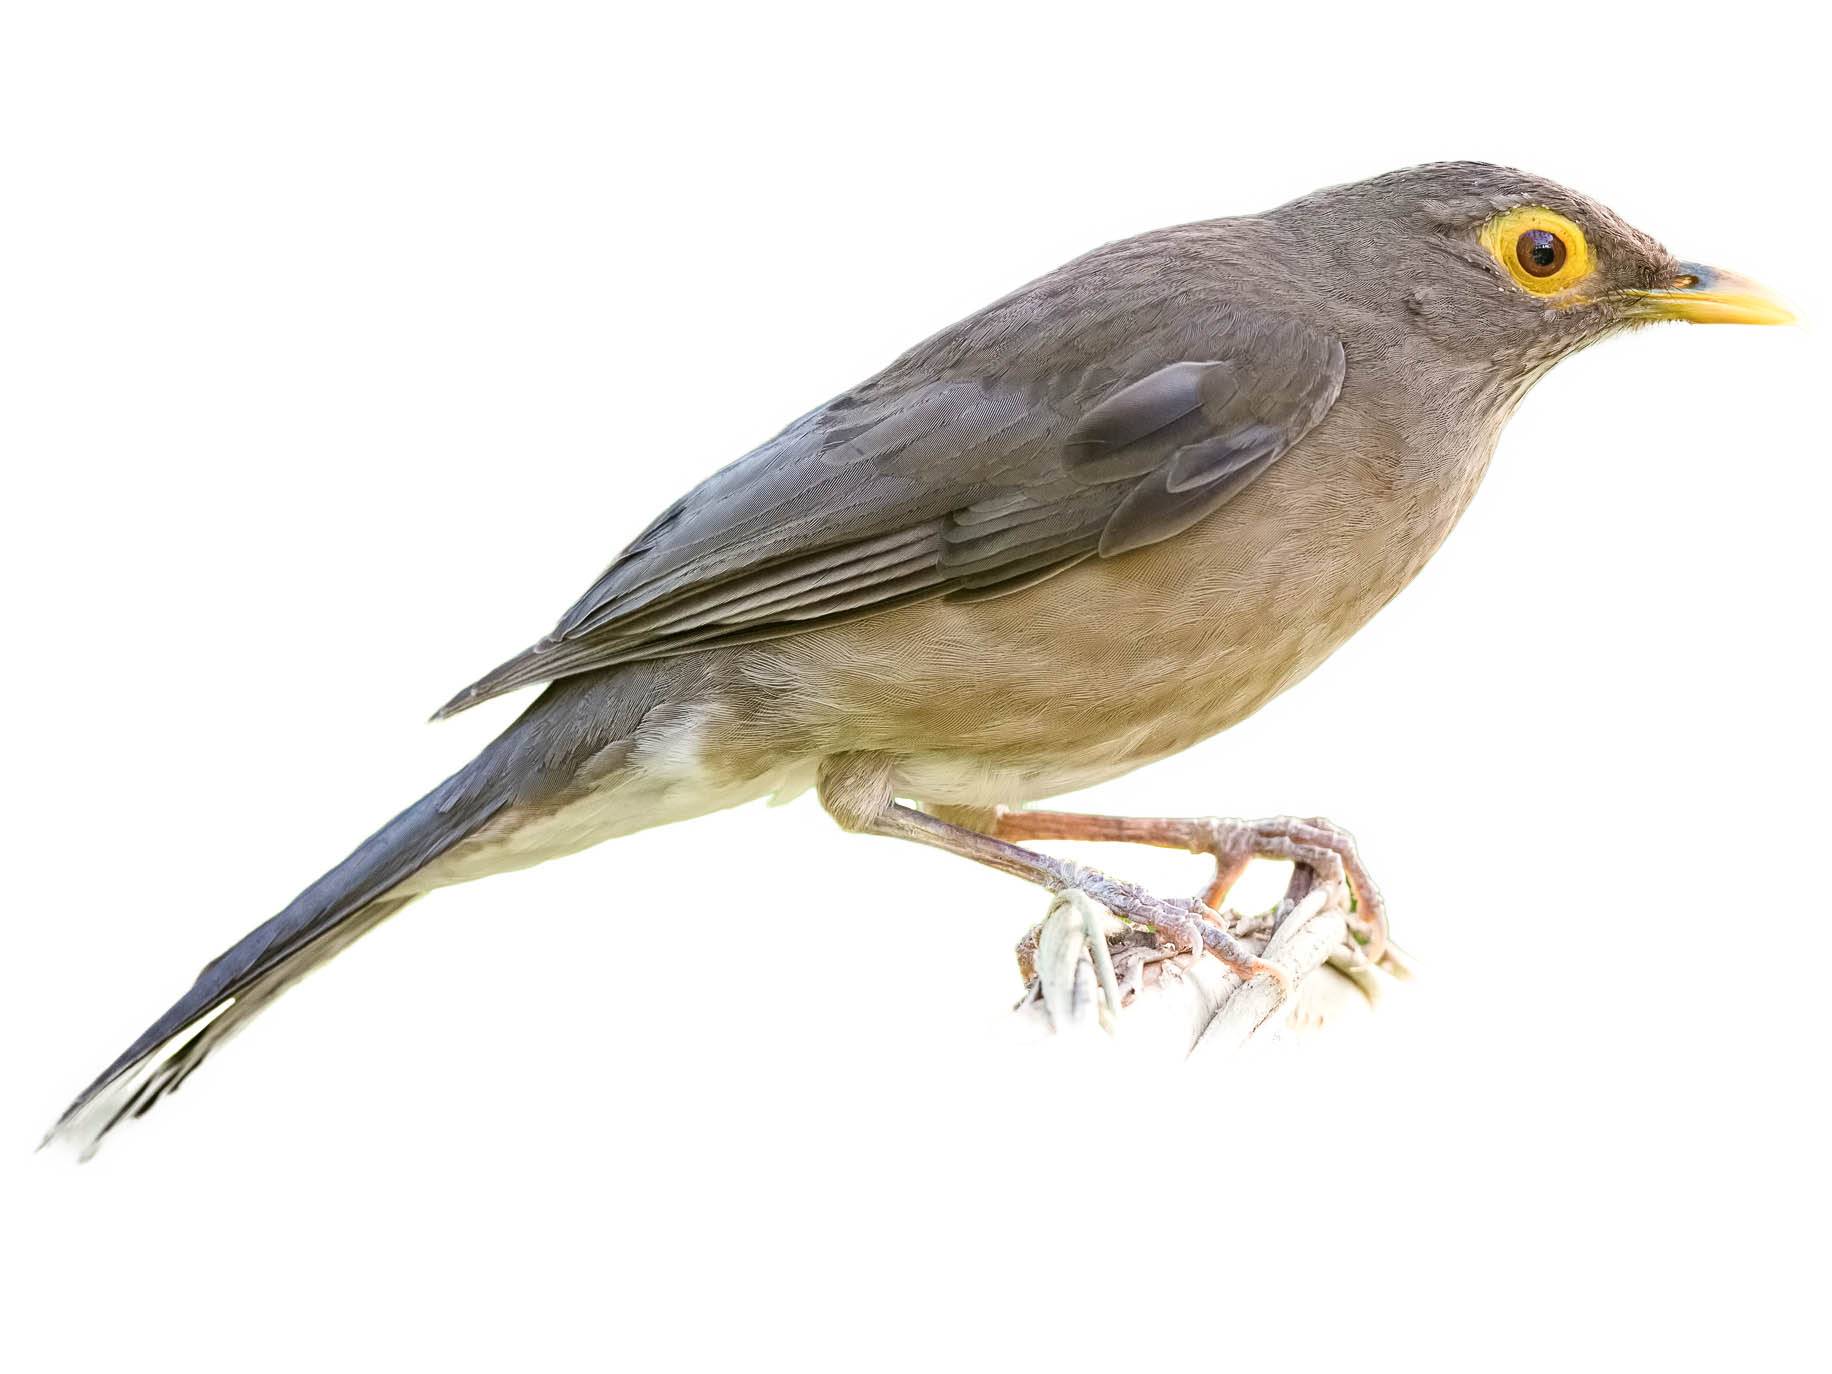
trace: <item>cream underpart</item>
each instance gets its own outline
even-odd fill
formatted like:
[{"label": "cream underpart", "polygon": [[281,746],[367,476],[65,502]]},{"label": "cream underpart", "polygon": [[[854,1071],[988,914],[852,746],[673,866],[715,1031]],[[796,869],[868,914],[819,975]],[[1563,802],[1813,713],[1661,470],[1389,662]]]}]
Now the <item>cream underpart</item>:
[{"label": "cream underpart", "polygon": [[[646,734],[628,759],[616,746],[599,753],[581,771],[582,790],[548,812],[519,811],[495,821],[408,880],[399,891],[403,896],[540,864],[643,829],[689,819],[764,798],[782,803],[812,788],[819,759],[805,756],[754,778],[735,778],[708,764],[707,745],[715,708],[697,708],[660,730]],[[1040,770],[995,764],[969,755],[937,752],[912,755],[900,761],[897,777],[898,794],[936,804],[985,807],[1079,790],[1129,771],[1142,761],[1116,740],[1113,749]]]},{"label": "cream underpart", "polygon": [[897,794],[938,805],[984,808],[1030,802],[1077,791],[1118,777],[1154,760],[1127,750],[1117,740],[1111,750],[1090,750],[1076,756],[1056,759],[1047,767],[1005,764],[978,757],[953,753],[916,753],[899,758],[896,772]]},{"label": "cream underpart", "polygon": [[495,820],[410,879],[399,891],[418,892],[543,863],[640,830],[685,820],[766,797],[790,797],[812,787],[817,759],[795,760],[758,777],[738,780],[707,766],[706,747],[713,708],[695,707],[676,711],[666,723],[641,731],[632,749],[622,740],[587,760],[567,798],[548,810],[516,809]]}]

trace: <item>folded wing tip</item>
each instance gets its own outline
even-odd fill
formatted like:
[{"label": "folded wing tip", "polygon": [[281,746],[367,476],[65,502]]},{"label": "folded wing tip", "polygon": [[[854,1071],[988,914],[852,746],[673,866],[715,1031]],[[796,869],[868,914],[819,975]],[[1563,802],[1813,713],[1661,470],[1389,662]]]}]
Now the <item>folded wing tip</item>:
[{"label": "folded wing tip", "polygon": [[562,642],[558,635],[549,635],[493,669],[463,689],[435,711],[429,718],[429,723],[448,719],[478,704],[534,683],[564,675],[560,665],[546,659],[551,650]]},{"label": "folded wing tip", "polygon": [[466,687],[437,709],[428,720],[432,722],[446,720],[482,702],[505,694],[536,679],[529,677],[526,671],[528,655],[524,654],[502,665]]},{"label": "folded wing tip", "polygon": [[471,688],[467,688],[435,710],[428,718],[428,723],[436,723],[450,718],[460,713],[481,699],[480,695]]}]

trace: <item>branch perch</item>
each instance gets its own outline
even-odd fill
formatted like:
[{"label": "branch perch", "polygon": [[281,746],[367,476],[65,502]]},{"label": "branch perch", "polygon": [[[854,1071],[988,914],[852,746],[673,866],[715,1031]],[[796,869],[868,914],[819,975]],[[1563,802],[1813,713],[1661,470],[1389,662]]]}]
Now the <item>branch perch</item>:
[{"label": "branch perch", "polygon": [[1159,1059],[1186,1057],[1209,1063],[1255,1045],[1367,1015],[1387,981],[1408,976],[1400,954],[1389,947],[1372,963],[1351,928],[1349,885],[1336,873],[1324,878],[1297,864],[1285,898],[1272,912],[1223,918],[1230,933],[1275,971],[1244,982],[1221,960],[1176,949],[1151,930],[1122,922],[1079,888],[1058,894],[1042,922],[1020,946],[1018,962],[1030,981],[1013,1019],[1019,1035],[1081,1037],[1104,1030],[1124,1053]]}]

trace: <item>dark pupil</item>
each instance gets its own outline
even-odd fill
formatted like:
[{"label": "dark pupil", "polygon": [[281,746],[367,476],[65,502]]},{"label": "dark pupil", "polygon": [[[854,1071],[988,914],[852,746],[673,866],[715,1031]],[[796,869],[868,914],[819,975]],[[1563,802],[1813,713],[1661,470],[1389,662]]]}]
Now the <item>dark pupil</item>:
[{"label": "dark pupil", "polygon": [[1518,242],[1517,253],[1521,265],[1534,276],[1549,276],[1558,270],[1566,256],[1564,244],[1555,234],[1545,230],[1529,230],[1522,234]]}]

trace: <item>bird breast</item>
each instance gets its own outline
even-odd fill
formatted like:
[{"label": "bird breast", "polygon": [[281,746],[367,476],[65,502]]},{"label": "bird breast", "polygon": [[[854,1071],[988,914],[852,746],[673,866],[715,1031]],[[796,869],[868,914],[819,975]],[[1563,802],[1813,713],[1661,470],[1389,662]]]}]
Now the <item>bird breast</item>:
[{"label": "bird breast", "polygon": [[1431,452],[1417,452],[1418,426],[1404,437],[1372,411],[1359,420],[1327,423],[1234,501],[1181,536],[1114,558],[1089,560],[1022,592],[983,602],[932,601],[741,651],[711,755],[736,772],[759,773],[772,758],[861,750],[898,756],[901,791],[924,801],[976,806],[1030,801],[1093,784],[1189,746],[1239,721],[1318,666],[1417,573],[1465,508],[1493,447],[1493,434],[1428,437]]}]

